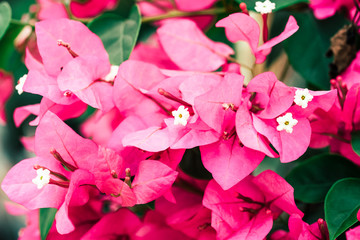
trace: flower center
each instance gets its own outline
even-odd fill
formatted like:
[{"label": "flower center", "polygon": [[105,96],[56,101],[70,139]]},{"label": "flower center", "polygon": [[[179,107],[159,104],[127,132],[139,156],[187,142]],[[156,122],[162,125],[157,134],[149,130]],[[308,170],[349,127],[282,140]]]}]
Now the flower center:
[{"label": "flower center", "polygon": [[174,116],[174,125],[178,125],[180,124],[184,126],[188,125],[187,124],[187,120],[189,119],[190,115],[188,109],[181,105],[178,109],[179,110],[172,111],[172,115]]},{"label": "flower center", "polygon": [[294,100],[295,104],[302,107],[302,108],[306,108],[307,107],[309,102],[312,101],[313,97],[310,93],[308,89],[297,89],[295,93]]},{"label": "flower center", "polygon": [[277,130],[280,131],[284,130],[288,133],[292,133],[293,132],[293,128],[298,122],[298,120],[297,120],[292,117],[292,113],[286,113],[285,115],[277,118],[276,121],[277,121],[279,125],[277,126]]}]

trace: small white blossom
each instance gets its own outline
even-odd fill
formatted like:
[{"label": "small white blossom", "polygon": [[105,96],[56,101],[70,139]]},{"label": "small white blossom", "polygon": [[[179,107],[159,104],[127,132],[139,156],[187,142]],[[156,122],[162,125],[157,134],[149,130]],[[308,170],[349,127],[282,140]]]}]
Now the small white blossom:
[{"label": "small white blossom", "polygon": [[50,171],[48,169],[44,169],[40,168],[36,170],[37,176],[36,178],[32,179],[32,182],[37,185],[37,188],[40,189],[46,185],[50,182]]},{"label": "small white blossom", "polygon": [[174,116],[174,125],[176,125],[180,124],[184,126],[186,126],[188,120],[190,116],[188,109],[183,106],[181,106],[177,109],[179,110],[172,111],[172,115]]},{"label": "small white blossom", "polygon": [[293,132],[293,128],[298,122],[298,120],[294,119],[293,120],[292,113],[286,113],[285,115],[277,118],[276,121],[277,121],[279,125],[277,126],[277,130],[280,131],[284,130],[288,133],[292,133]]},{"label": "small white blossom", "polygon": [[25,82],[27,78],[27,74],[24,75],[24,76],[19,79],[18,83],[15,87],[15,88],[18,92],[19,96],[20,95],[23,93],[23,87]]},{"label": "small white blossom", "polygon": [[275,8],[275,3],[273,3],[269,0],[265,0],[264,2],[257,1],[255,4],[255,10],[260,13],[263,14],[267,14],[272,12]]},{"label": "small white blossom", "polygon": [[111,82],[112,80],[113,82],[118,72],[119,66],[115,65],[111,65],[111,67],[110,71],[103,79],[103,80]]},{"label": "small white blossom", "polygon": [[302,108],[306,108],[308,106],[308,102],[312,101],[313,97],[310,93],[308,89],[297,89],[295,93],[294,100],[295,104],[302,107]]}]

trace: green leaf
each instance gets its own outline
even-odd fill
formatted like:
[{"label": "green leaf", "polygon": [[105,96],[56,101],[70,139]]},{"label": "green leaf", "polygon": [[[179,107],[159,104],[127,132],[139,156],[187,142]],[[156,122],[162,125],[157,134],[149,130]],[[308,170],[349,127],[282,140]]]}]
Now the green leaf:
[{"label": "green leaf", "polygon": [[200,179],[211,179],[212,177],[211,173],[207,171],[202,162],[201,155],[200,151],[198,147],[194,147],[196,148],[188,149],[186,150],[180,163],[179,166],[185,173],[195,178]]},{"label": "green leaf", "polygon": [[0,39],[2,38],[5,33],[7,29],[10,24],[11,18],[11,9],[10,5],[6,2],[2,2],[1,4],[0,2]]},{"label": "green leaf", "polygon": [[135,4],[131,9],[130,13],[127,19],[114,14],[108,13],[104,14],[90,22],[88,28],[100,37],[104,45],[107,52],[108,52],[111,64],[120,65],[124,61],[128,59],[136,43],[140,28],[141,24],[141,16],[138,8]]},{"label": "green leaf", "polygon": [[[309,3],[309,0],[272,0],[272,2],[276,4],[275,7],[274,12],[285,8],[291,6],[295,4],[304,3]],[[256,11],[255,10],[255,3],[259,1],[260,0],[237,0],[235,1],[239,3],[244,2],[247,4],[247,8],[250,10]],[[263,2],[265,1],[261,1],[259,2]]]},{"label": "green leaf", "polygon": [[41,235],[41,239],[44,240],[46,239],[50,229],[54,221],[55,215],[57,211],[57,209],[53,208],[40,208],[39,221],[40,231]]},{"label": "green leaf", "polygon": [[322,154],[313,157],[305,161],[298,166],[294,168],[286,178],[286,179],[294,188],[294,193],[295,199],[297,199],[307,203],[318,203],[323,202],[328,191],[335,182],[343,178],[354,177],[360,176],[360,168],[345,158],[339,155],[327,154]]},{"label": "green leaf", "polygon": [[332,186],[327,195],[325,201],[325,218],[329,230],[329,234],[330,240],[333,240],[348,229],[350,227],[357,222],[357,213],[360,207],[360,178],[347,178],[338,181]]},{"label": "green leaf", "polygon": [[329,70],[329,65],[332,59],[326,58],[326,52],[328,51],[330,44],[330,38],[341,28],[349,22],[343,17],[345,16],[337,15],[325,20],[317,20],[310,11],[308,11],[301,13],[290,13],[296,18],[297,22],[300,27],[298,31],[284,42],[284,48],[288,56],[290,62],[293,68],[308,82],[321,89],[329,89],[330,85]]},{"label": "green leaf", "polygon": [[16,38],[23,28],[23,26],[21,26],[14,24],[10,24],[5,34],[1,40],[0,41],[0,68],[10,72],[14,72],[16,75],[16,71],[18,67],[22,64],[21,59],[21,54],[15,49],[14,42],[15,38]]},{"label": "green leaf", "polygon": [[351,134],[351,145],[355,153],[360,156],[360,131],[353,131]]}]

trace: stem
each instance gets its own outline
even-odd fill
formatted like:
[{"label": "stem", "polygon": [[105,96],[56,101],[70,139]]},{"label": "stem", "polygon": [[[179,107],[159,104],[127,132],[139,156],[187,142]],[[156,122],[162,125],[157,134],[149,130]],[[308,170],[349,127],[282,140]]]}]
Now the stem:
[{"label": "stem", "polygon": [[206,15],[215,15],[223,13],[224,13],[227,11],[223,8],[210,8],[212,9],[201,10],[199,11],[187,12],[175,10],[173,10],[163,14],[155,16],[143,17],[142,19],[142,23],[147,23],[161,20],[170,18],[181,17],[197,16]]},{"label": "stem", "polygon": [[23,22],[19,20],[13,19],[11,19],[10,22],[12,24],[24,26],[29,26],[34,27],[36,26],[32,23],[27,22]]},{"label": "stem", "polygon": [[226,59],[230,62],[236,63],[236,64],[240,65],[240,66],[248,69],[252,71],[252,69],[248,66],[242,63],[241,63],[236,59],[230,56],[226,56]]}]

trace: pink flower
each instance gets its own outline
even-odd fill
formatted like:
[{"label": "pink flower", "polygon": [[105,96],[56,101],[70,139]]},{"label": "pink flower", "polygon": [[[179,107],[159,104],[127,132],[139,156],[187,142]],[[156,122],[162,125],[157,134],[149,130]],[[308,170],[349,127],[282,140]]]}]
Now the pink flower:
[{"label": "pink flower", "polygon": [[256,63],[261,63],[265,61],[267,55],[271,52],[271,48],[289,37],[295,33],[299,28],[294,17],[290,16],[288,21],[283,32],[279,35],[259,46],[260,28],[257,22],[253,18],[246,14],[242,13],[234,13],[216,23],[216,27],[224,27],[226,34],[227,38],[232,42],[242,41],[246,41],[250,46],[252,51],[256,58]]},{"label": "pink flower", "polygon": [[72,104],[80,99],[84,102],[94,107],[108,112],[113,106],[112,95],[107,93],[112,92],[111,82],[103,79],[110,71],[110,65],[107,53],[104,48],[100,38],[91,32],[81,23],[66,19],[57,19],[38,22],[35,28],[38,48],[41,56],[42,62],[40,62],[31,55],[30,51],[27,51],[27,55],[25,61],[30,70],[24,85],[24,91],[39,94],[58,104]]},{"label": "pink flower", "polygon": [[311,0],[310,3],[310,7],[313,9],[315,17],[319,19],[322,19],[330,17],[334,15],[336,11],[338,11],[343,7],[347,8],[349,11],[355,7],[353,1],[351,0]]},{"label": "pink flower", "polygon": [[336,91],[322,91],[318,92],[308,91],[313,100],[307,102],[307,107],[304,109],[302,104],[298,105],[295,103],[298,91],[302,95],[302,90],[289,87],[277,80],[276,75],[270,72],[266,72],[258,75],[250,81],[246,89],[250,95],[247,98],[239,107],[236,113],[236,131],[241,142],[246,146],[255,150],[261,151],[271,157],[276,157],[277,155],[270,147],[269,142],[276,149],[279,154],[281,162],[289,162],[295,160],[305,152],[310,143],[311,129],[308,117],[318,108],[328,111],[334,103],[336,96]]},{"label": "pink flower", "polygon": [[0,124],[2,125],[6,123],[6,116],[5,109],[5,105],[7,101],[10,97],[13,91],[13,78],[10,74],[6,73],[2,70],[0,70]]},{"label": "pink flower", "polygon": [[252,240],[264,239],[271,229],[273,220],[283,211],[291,214],[295,213],[303,216],[303,213],[296,207],[293,196],[293,188],[282,178],[274,172],[268,170],[255,177],[249,176],[225,192],[214,180],[210,182],[205,191],[203,202],[204,206],[208,208],[212,211],[212,221],[211,225],[217,230],[217,239],[254,239]]},{"label": "pink flower", "polygon": [[310,240],[329,239],[329,234],[326,223],[323,219],[320,219],[316,222],[310,225],[301,220],[301,216],[297,214],[292,214],[289,219],[289,233],[282,230],[278,230],[271,235],[271,240]]},{"label": "pink flower", "polygon": [[[206,72],[215,70],[226,63],[226,58],[235,52],[228,46],[222,43],[213,41],[206,37],[193,21],[183,19],[179,20],[167,20],[157,31],[159,40],[164,50],[173,62],[183,70],[203,71]],[[205,61],[198,61],[198,59],[208,59]]]}]

